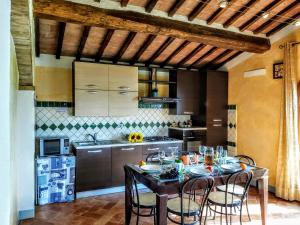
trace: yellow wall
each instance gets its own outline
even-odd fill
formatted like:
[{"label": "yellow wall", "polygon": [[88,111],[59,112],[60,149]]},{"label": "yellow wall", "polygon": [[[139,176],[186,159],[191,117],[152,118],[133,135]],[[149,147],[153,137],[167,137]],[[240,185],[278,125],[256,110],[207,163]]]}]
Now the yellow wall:
[{"label": "yellow wall", "polygon": [[[273,64],[283,60],[283,49],[279,49],[279,45],[288,41],[300,41],[300,28],[285,38],[273,44],[270,50],[263,54],[256,54],[247,60],[230,69],[229,72],[229,104],[237,104],[237,148],[238,154],[244,154],[253,157],[259,166],[266,167],[270,169],[270,185],[275,186],[278,144],[280,113],[280,106],[282,87],[282,79],[273,80]],[[244,72],[260,68],[265,68],[267,72],[265,76],[246,78],[243,77]],[[300,65],[300,45],[298,45],[296,54],[297,60],[297,64]],[[297,66],[298,78],[300,75],[300,66]]]},{"label": "yellow wall", "polygon": [[41,67],[35,66],[35,81],[36,99],[39,101],[59,101],[72,102],[72,69],[63,68],[45,67]]}]

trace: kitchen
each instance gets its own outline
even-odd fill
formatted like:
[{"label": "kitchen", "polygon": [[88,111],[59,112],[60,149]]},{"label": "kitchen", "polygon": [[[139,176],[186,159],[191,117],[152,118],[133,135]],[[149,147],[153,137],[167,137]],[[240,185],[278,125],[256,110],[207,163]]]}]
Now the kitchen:
[{"label": "kitchen", "polygon": [[[156,192],[156,205],[150,214],[158,225],[173,222],[171,217],[167,220],[167,201],[173,192],[174,187],[169,186],[170,196],[166,199],[164,186],[143,175],[147,167],[153,165],[149,157],[155,154],[156,165],[159,160],[162,170],[170,157],[175,157],[171,164],[182,163],[187,167],[203,162],[213,178],[218,164],[211,165],[205,161],[205,157],[213,155],[217,161],[237,159],[238,167],[247,171],[247,167],[238,156],[244,155],[251,158],[254,164],[247,163],[248,169],[253,167],[253,181],[247,199],[242,222],[251,225],[251,215],[257,223],[267,224],[267,220],[278,223],[271,208],[285,203],[295,210],[295,219],[299,217],[297,202],[282,202],[273,193],[281,197],[276,191],[278,175],[276,168],[279,124],[274,128],[271,122],[280,120],[279,110],[280,102],[281,79],[275,79],[269,67],[284,58],[283,50],[278,48],[286,42],[295,43],[300,39],[296,16],[299,12],[299,4],[292,0],[287,3],[283,1],[245,1],[243,6],[233,1],[149,1],[143,0],[117,1],[107,0],[83,2],[79,1],[33,0],[28,12],[32,32],[28,42],[23,42],[21,19],[24,13],[18,14],[18,8],[24,7],[12,0],[12,36],[17,55],[10,53],[12,67],[18,67],[14,73],[20,75],[13,81],[18,88],[16,97],[11,95],[16,101],[15,123],[11,123],[11,129],[16,128],[15,153],[11,163],[17,165],[15,182],[17,199],[13,220],[26,224],[128,224],[137,220],[135,216],[129,216],[129,180],[125,165],[129,165],[129,174],[139,181],[138,192]],[[277,26],[265,14],[269,12],[283,14],[290,13],[288,18]],[[242,11],[246,14],[250,6],[267,22],[244,17]],[[153,224],[153,219],[141,217],[140,224]],[[222,221],[222,216],[210,218],[207,224]],[[242,21],[239,32],[232,24],[237,24],[238,18]],[[77,211],[64,211],[64,206],[75,207]],[[201,211],[213,203],[209,200]],[[238,223],[239,218],[233,216],[234,223]],[[180,168],[175,173],[180,178]],[[25,43],[28,53],[23,52]],[[269,203],[278,200],[278,205]],[[209,16],[210,9],[216,11]],[[264,23],[272,22],[273,27]],[[51,218],[52,212],[58,216]],[[91,213],[91,208],[98,212]],[[214,182],[218,183],[216,176]]]}]

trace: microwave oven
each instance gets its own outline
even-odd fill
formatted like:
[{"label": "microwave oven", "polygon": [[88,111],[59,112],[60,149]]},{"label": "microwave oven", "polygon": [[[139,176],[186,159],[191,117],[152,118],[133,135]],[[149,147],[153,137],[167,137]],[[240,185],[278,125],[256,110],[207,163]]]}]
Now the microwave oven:
[{"label": "microwave oven", "polygon": [[68,137],[40,137],[42,138],[37,138],[36,142],[37,152],[39,155],[40,156],[49,156],[69,154],[70,152],[70,142]]}]

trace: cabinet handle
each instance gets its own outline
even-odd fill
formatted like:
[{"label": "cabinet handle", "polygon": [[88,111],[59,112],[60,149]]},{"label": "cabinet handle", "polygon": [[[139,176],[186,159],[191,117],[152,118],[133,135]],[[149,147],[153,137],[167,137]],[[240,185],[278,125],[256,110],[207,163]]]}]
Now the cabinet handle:
[{"label": "cabinet handle", "polygon": [[168,147],[168,149],[173,150],[179,149],[178,148],[178,146],[174,147]]},{"label": "cabinet handle", "polygon": [[213,119],[213,122],[222,122],[222,119]]},{"label": "cabinet handle", "polygon": [[122,151],[130,151],[135,150],[135,148],[121,148]]},{"label": "cabinet handle", "polygon": [[94,150],[96,151],[89,150],[88,153],[101,153],[103,151],[101,150]]},{"label": "cabinet handle", "polygon": [[184,112],[184,114],[190,115],[194,113],[192,112]]},{"label": "cabinet handle", "polygon": [[128,92],[124,91],[119,92],[120,95],[128,95]]},{"label": "cabinet handle", "polygon": [[151,151],[156,151],[160,149],[161,148],[149,148],[146,150]]},{"label": "cabinet handle", "polygon": [[98,85],[92,84],[88,84],[85,86],[90,87],[96,87]]},{"label": "cabinet handle", "polygon": [[213,124],[214,127],[222,127],[222,124]]},{"label": "cabinet handle", "polygon": [[88,90],[87,93],[91,94],[95,94],[99,92],[95,90]]},{"label": "cabinet handle", "polygon": [[125,90],[129,90],[130,88],[126,86],[120,86],[117,88]]}]

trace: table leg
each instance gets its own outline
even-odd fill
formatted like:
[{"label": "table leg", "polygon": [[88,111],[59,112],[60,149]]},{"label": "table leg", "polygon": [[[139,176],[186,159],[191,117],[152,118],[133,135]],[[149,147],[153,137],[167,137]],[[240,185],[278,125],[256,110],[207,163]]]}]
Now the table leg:
[{"label": "table leg", "polygon": [[130,198],[131,198],[130,194],[130,190],[128,189],[131,187],[127,187],[131,184],[128,183],[128,179],[125,175],[125,183],[128,185],[125,185],[125,225],[130,225],[132,209],[132,206]]},{"label": "table leg", "polygon": [[168,195],[158,195],[157,193],[156,198],[156,203],[157,211],[156,209],[157,217],[157,225],[167,225],[167,207]]},{"label": "table leg", "polygon": [[268,176],[266,176],[261,179],[258,180],[259,195],[260,199],[261,215],[262,225],[267,225],[267,219],[268,211],[267,213],[268,199]]}]

